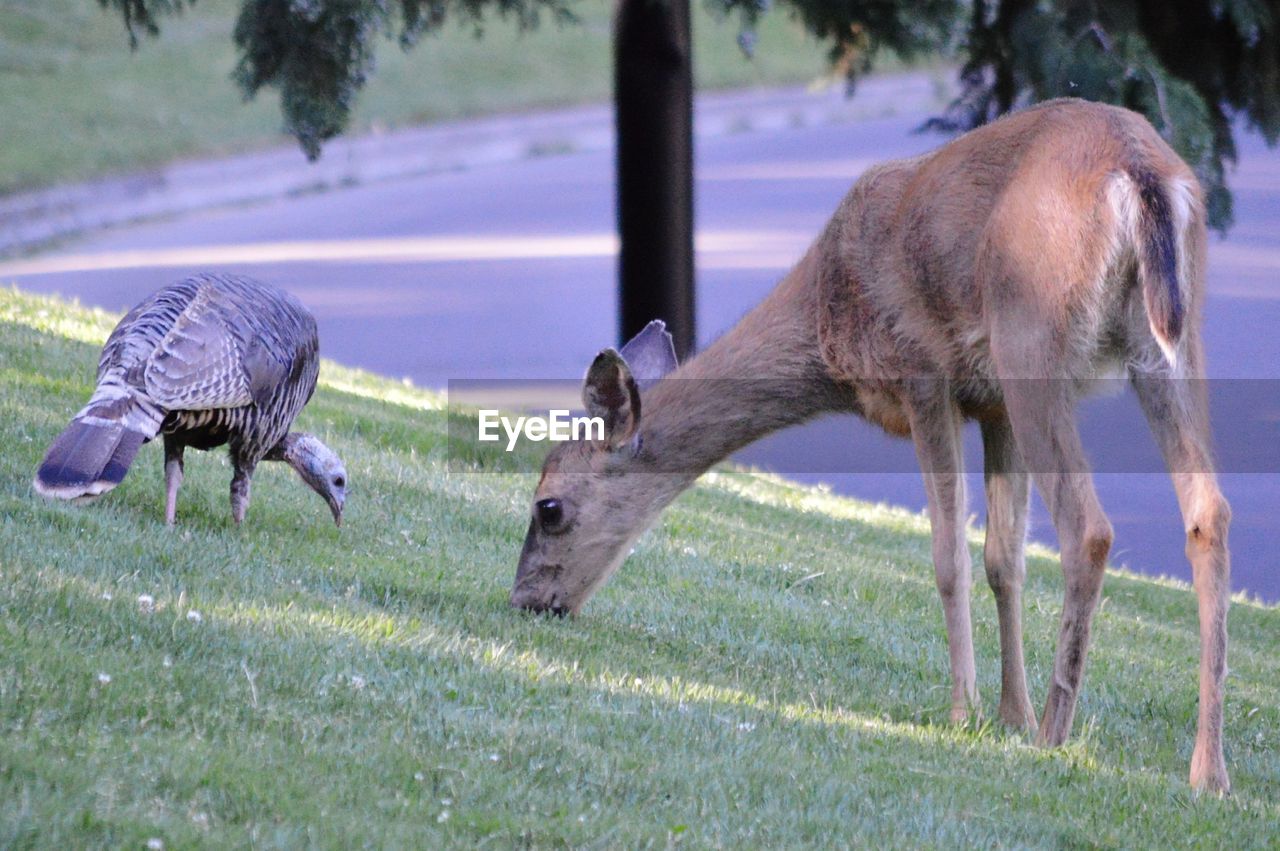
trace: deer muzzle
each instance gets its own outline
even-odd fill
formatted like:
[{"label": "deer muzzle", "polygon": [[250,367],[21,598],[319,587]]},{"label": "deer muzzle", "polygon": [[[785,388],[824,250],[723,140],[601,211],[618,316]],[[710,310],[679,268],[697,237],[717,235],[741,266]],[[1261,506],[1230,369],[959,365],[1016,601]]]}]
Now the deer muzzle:
[{"label": "deer muzzle", "polygon": [[568,595],[561,581],[562,565],[543,563],[536,544],[535,526],[531,525],[517,570],[515,579],[509,600],[512,607],[540,613],[547,611],[562,617],[571,611],[568,601]]},{"label": "deer muzzle", "polygon": [[562,617],[570,613],[570,608],[562,591],[552,588],[548,588],[543,584],[526,583],[528,584],[517,584],[510,596],[510,606],[536,613],[549,613]]}]

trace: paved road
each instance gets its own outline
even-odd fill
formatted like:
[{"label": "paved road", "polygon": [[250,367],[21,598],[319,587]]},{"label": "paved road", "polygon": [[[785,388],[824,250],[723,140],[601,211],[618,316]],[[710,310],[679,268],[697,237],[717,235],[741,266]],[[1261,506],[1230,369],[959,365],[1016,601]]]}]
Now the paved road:
[{"label": "paved road", "polygon": [[[538,158],[294,197],[250,207],[212,211],[100,233],[23,264],[0,264],[0,280],[38,291],[57,292],[112,309],[125,309],[149,291],[187,272],[212,268],[251,273],[291,289],[316,311],[327,356],[432,387],[457,378],[577,377],[600,346],[614,342],[615,302],[611,155],[599,151]],[[912,134],[924,114],[909,114],[852,123],[820,123],[722,135],[700,141],[698,149],[699,340],[709,342],[761,298],[808,245],[853,180],[872,161],[920,152],[940,143],[937,137]],[[1280,379],[1280,156],[1245,136],[1235,186],[1239,222],[1228,240],[1212,243],[1207,335],[1212,376],[1239,379]],[[832,418],[772,439],[744,456],[859,496],[921,507],[924,500],[910,447],[849,418]],[[1117,527],[1116,562],[1141,570],[1188,578],[1176,505],[1165,475],[1130,473],[1099,476],[1101,497]],[[1275,522],[1280,462],[1251,462],[1245,453],[1234,458],[1225,486],[1235,508],[1233,585],[1274,601],[1280,599],[1280,536]],[[1121,428],[1151,445],[1132,411],[1104,402],[1091,417],[1091,448],[1104,450]],[[1032,535],[1052,543],[1053,530],[1038,507]],[[1278,399],[1269,382],[1250,382],[1246,394]],[[1257,443],[1280,446],[1273,419]],[[969,465],[980,470],[980,455],[970,434]],[[858,475],[833,475],[832,470],[873,471]],[[1269,474],[1243,473],[1263,465]]]}]

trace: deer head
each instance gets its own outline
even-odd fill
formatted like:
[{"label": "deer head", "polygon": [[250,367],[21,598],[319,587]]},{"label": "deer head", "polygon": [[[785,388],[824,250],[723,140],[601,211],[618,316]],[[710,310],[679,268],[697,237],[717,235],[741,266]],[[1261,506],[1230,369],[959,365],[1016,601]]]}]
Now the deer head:
[{"label": "deer head", "polygon": [[654,321],[619,351],[607,347],[596,356],[584,379],[583,400],[589,415],[604,420],[604,438],[558,443],[547,456],[534,497],[532,514],[509,602],[515,607],[561,615],[577,612],[622,561],[631,546],[685,482],[678,474],[658,472],[651,452],[646,451],[642,423],[642,389],[677,367],[672,340],[661,321]]}]

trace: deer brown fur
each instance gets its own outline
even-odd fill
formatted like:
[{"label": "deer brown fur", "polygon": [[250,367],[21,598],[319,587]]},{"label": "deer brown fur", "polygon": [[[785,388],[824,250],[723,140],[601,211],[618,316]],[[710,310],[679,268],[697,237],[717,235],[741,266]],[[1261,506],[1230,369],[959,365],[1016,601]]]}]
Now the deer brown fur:
[{"label": "deer brown fur", "polygon": [[[1074,418],[1075,404],[1094,378],[1120,367],[1127,372],[1171,472],[1185,524],[1201,626],[1200,715],[1190,777],[1195,788],[1225,792],[1229,785],[1221,744],[1229,563],[1227,531],[1231,512],[1216,483],[1203,381],[1203,357],[1199,329],[1204,290],[1205,221],[1199,187],[1191,171],[1140,116],[1118,108],[1064,99],[1028,109],[958,138],[932,154],[877,166],[859,179],[807,254],[767,298],[726,335],[666,379],[641,392],[621,356],[607,349],[589,371],[586,396],[612,423],[604,441],[559,444],[547,457],[511,599],[517,607],[575,613],[620,563],[630,546],[666,505],[713,464],[767,433],[827,411],[852,411],[914,442],[926,483],[937,586],[943,603],[952,670],[951,718],[961,721],[978,702],[969,608],[972,569],[965,537],[966,499],[960,436],[966,418],[981,424],[988,514],[983,566],[998,609],[1002,666],[999,717],[1012,726],[1036,730],[1039,743],[1058,746],[1069,736],[1113,532],[1095,493]],[[1058,531],[1065,589],[1061,626],[1045,710],[1038,723],[1027,690],[1022,648],[1021,603],[1029,487],[1035,481]]]}]

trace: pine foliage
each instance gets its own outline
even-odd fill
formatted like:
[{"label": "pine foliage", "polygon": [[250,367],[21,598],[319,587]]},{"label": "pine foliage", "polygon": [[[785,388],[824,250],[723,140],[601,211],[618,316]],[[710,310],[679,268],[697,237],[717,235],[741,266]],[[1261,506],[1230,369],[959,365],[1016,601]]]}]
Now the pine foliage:
[{"label": "pine foliage", "polygon": [[[1211,224],[1223,231],[1232,223],[1232,202],[1225,175],[1236,156],[1234,132],[1242,127],[1258,132],[1273,146],[1280,137],[1280,3],[1275,0],[782,0],[785,10],[828,46],[831,63],[853,84],[886,48],[905,58],[939,53],[956,55],[963,63],[960,96],[925,126],[954,133],[981,125],[1011,110],[1049,98],[1072,96],[1122,105],[1143,113],[1197,172],[1206,189]],[[558,23],[573,22],[572,0],[244,0],[233,36],[241,54],[234,78],[248,98],[265,88],[279,89],[286,130],[297,138],[309,157],[319,156],[323,143],[347,127],[355,97],[374,68],[375,46],[386,36],[407,49],[451,18],[470,25],[481,35],[487,15],[515,19],[523,29],[535,27],[546,17]],[[96,0],[121,14],[134,45],[139,33],[156,35],[160,16],[180,12],[196,0]],[[705,0],[742,21],[741,45],[750,54],[756,21],[773,10],[771,0]]]}]

